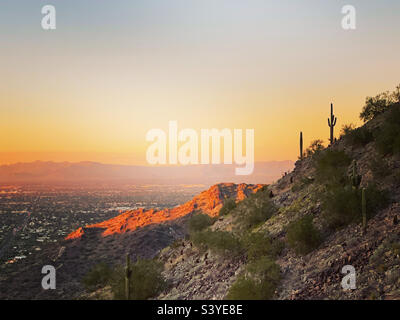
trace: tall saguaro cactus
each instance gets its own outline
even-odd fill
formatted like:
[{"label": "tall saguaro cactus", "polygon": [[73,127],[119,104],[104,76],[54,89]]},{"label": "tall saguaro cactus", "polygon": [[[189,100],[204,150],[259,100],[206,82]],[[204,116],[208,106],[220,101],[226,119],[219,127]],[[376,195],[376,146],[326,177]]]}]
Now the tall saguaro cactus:
[{"label": "tall saguaro cactus", "polygon": [[334,140],[334,127],[336,124],[337,118],[334,116],[333,111],[333,105],[331,102],[331,114],[329,119],[328,117],[328,125],[330,128],[330,144],[333,144]]},{"label": "tall saguaro cactus", "polygon": [[127,300],[130,300],[130,280],[132,272],[130,264],[130,258],[128,253],[126,256],[125,279],[125,295]]},{"label": "tall saguaro cactus", "polygon": [[302,161],[303,157],[303,135],[301,131],[300,133],[300,158]]}]

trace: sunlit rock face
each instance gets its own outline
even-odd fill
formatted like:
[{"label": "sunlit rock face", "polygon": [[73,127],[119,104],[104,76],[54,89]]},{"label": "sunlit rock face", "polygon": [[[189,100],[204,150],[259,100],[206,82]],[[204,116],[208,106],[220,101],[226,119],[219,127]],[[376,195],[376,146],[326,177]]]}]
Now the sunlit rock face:
[{"label": "sunlit rock face", "polygon": [[160,210],[151,209],[147,210],[142,208],[140,209],[127,211],[111,219],[95,224],[81,227],[68,235],[66,239],[74,239],[82,237],[85,233],[85,230],[89,228],[98,228],[104,230],[102,234],[104,236],[128,232],[147,225],[160,223],[166,221],[177,219],[198,210],[213,217],[218,215],[225,199],[232,198],[236,199],[237,201],[242,200],[251,194],[256,192],[264,186],[260,184],[244,184],[222,183],[213,186],[196,196],[191,200],[180,206],[173,208],[168,208]]}]

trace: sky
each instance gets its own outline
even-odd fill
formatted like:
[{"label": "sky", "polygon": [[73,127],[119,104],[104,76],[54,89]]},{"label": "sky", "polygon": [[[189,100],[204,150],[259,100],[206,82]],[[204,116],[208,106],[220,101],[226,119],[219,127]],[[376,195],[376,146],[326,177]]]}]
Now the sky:
[{"label": "sky", "polygon": [[[342,125],[350,123],[361,124],[358,116],[367,96],[394,89],[400,82],[400,61],[398,57],[400,50],[400,2],[396,0],[367,1],[285,0],[276,1],[258,0],[174,0],[118,1],[88,0],[0,0],[0,164],[36,160],[71,161],[91,161],[126,164],[146,164],[146,132],[156,127],[167,131],[169,121],[178,120],[178,129],[192,128],[198,131],[210,128],[255,129],[255,161],[296,160],[299,150],[299,131],[303,132],[305,147],[314,139],[328,140],[329,132],[327,121],[332,101],[338,121],[335,130],[337,136]],[[50,3],[56,7],[56,30],[43,30],[41,26],[41,7]],[[349,4],[356,8],[357,30],[345,30],[341,27],[342,7]]]}]

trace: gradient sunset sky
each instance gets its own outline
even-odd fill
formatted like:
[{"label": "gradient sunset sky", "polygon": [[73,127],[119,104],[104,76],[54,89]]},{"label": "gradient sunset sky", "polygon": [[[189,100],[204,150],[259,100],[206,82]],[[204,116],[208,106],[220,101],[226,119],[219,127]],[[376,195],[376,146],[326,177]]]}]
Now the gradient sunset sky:
[{"label": "gradient sunset sky", "polygon": [[[337,136],[342,125],[351,122],[360,124],[358,117],[366,96],[393,89],[400,83],[400,0],[357,0],[337,1],[289,0],[269,1],[265,0],[129,1],[77,0],[62,1],[1,0],[0,5],[0,82],[0,163],[40,160],[71,161],[97,161],[106,163],[145,164],[146,132],[153,128],[167,129],[169,120],[177,120],[179,129],[224,128],[255,129],[255,159],[259,161],[296,159],[298,155],[299,131],[303,131],[305,147],[313,140],[319,138],[327,142],[329,134],[327,121],[332,101],[338,118],[335,130]],[[41,7],[47,4],[55,5],[57,12],[57,30],[45,32],[41,27]],[[357,13],[357,30],[346,31],[341,28],[341,7],[347,4],[355,6]]]}]

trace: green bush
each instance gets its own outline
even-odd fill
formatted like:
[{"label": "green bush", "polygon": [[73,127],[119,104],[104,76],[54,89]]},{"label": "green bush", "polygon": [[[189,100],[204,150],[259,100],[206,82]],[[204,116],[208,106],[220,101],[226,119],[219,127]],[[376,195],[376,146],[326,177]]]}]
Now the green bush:
[{"label": "green bush", "polygon": [[263,279],[275,284],[277,284],[280,279],[280,268],[269,256],[264,256],[250,263],[247,267],[247,271],[252,275],[257,278]]},{"label": "green bush", "polygon": [[346,177],[347,169],[351,161],[344,151],[332,150],[329,149],[319,155],[318,156],[315,162],[316,175],[316,179],[319,183],[326,184],[342,184],[346,181]]},{"label": "green bush", "polygon": [[210,250],[220,254],[239,254],[242,250],[241,244],[239,240],[230,232],[226,231],[217,231],[206,230],[198,232],[192,234],[191,237],[192,242],[198,247],[204,249],[210,249]]},{"label": "green bush", "polygon": [[226,297],[227,300],[267,300],[263,298],[263,292],[260,287],[259,283],[257,283],[254,279],[250,278],[246,278],[245,276],[240,276],[233,284],[230,288],[228,293]]},{"label": "green bush", "polygon": [[313,220],[312,216],[308,215],[300,219],[289,224],[287,228],[287,240],[290,247],[295,250],[296,254],[306,254],[317,248],[321,242],[321,237],[320,233],[313,224]]},{"label": "green bush", "polygon": [[373,157],[370,161],[368,165],[373,175],[374,179],[377,179],[386,177],[390,175],[391,171],[388,164],[386,160],[380,157]]},{"label": "green bush", "polygon": [[109,282],[112,276],[113,270],[106,263],[102,262],[93,267],[83,278],[82,281],[83,284],[87,290],[93,290],[97,288],[106,286]]},{"label": "green bush", "polygon": [[381,154],[385,155],[389,154],[391,155],[400,153],[400,104],[396,104],[391,107],[389,112],[385,115],[384,121],[379,129],[375,130],[374,134],[376,141],[376,145],[377,149]]},{"label": "green bush", "polygon": [[[330,188],[322,198],[323,215],[322,216],[327,227],[331,229],[336,229],[354,222],[359,222],[362,220],[361,195],[361,189],[355,189],[349,186],[341,187],[343,186],[335,186],[337,187]],[[366,193],[367,218],[370,219],[376,214],[379,209],[386,207],[389,202],[389,199],[385,191],[380,191],[375,185],[371,185],[366,188],[365,195]]]},{"label": "green bush", "polygon": [[191,216],[188,224],[190,233],[197,232],[202,230],[213,224],[216,220],[205,214],[197,213]]},{"label": "green bush", "polygon": [[314,140],[306,150],[305,153],[307,157],[309,157],[319,153],[320,151],[324,149],[323,140],[317,139],[318,140]]},{"label": "green bush", "polygon": [[254,194],[243,200],[240,204],[240,210],[238,210],[238,221],[241,227],[246,230],[250,229],[259,224],[266,221],[268,219],[277,211],[277,209],[273,202],[266,196],[266,192],[263,192],[259,194]]},{"label": "green bush", "polygon": [[389,91],[381,93],[374,97],[367,97],[362,111],[360,114],[360,118],[365,122],[370,120],[383,113],[389,109],[393,104],[400,102],[400,84],[391,94]]},{"label": "green bush", "polygon": [[355,129],[349,132],[346,136],[346,137],[350,143],[351,144],[355,146],[364,146],[369,143],[374,139],[373,133],[364,126]]},{"label": "green bush", "polygon": [[278,265],[268,257],[264,256],[248,265],[247,270],[248,275],[239,277],[229,290],[226,299],[231,300],[265,300],[272,299],[277,286],[280,280],[280,270]]},{"label": "green bush", "polygon": [[314,181],[314,179],[306,177],[302,177],[297,181],[295,181],[295,182],[292,188],[291,187],[292,192],[297,192],[301,190],[305,187],[313,183]]},{"label": "green bush", "polygon": [[236,208],[236,203],[235,199],[226,199],[224,202],[223,207],[220,209],[219,214],[221,216],[229,214],[232,210]]},{"label": "green bush", "polygon": [[266,234],[262,232],[250,232],[243,236],[242,245],[247,254],[248,260],[254,260],[262,256],[269,256],[274,258],[280,254],[283,249],[284,245],[283,241],[277,240],[273,240]]},{"label": "green bush", "polygon": [[341,138],[348,135],[349,134],[356,128],[355,124],[351,123],[350,124],[346,124],[342,126],[341,130],[340,135]]},{"label": "green bush", "polygon": [[[390,202],[390,198],[388,195],[386,190],[379,190],[375,184],[371,184],[366,188],[365,193],[366,197],[366,201],[367,219],[369,219],[373,217],[380,210],[387,207],[388,206]],[[361,202],[361,191],[359,195]]]},{"label": "green bush", "polygon": [[400,154],[400,123],[389,122],[384,124],[376,134],[376,145],[377,149],[381,154],[386,155],[391,154],[389,155]]},{"label": "green bush", "polygon": [[[150,259],[138,259],[135,264],[132,265],[132,273],[130,281],[130,291],[132,300],[145,300],[154,297],[166,287],[166,282],[162,275],[163,267],[163,263]],[[111,283],[112,291],[115,299],[122,300],[126,298],[125,293],[125,271],[123,266],[120,266],[115,269]]]}]

